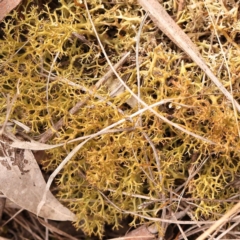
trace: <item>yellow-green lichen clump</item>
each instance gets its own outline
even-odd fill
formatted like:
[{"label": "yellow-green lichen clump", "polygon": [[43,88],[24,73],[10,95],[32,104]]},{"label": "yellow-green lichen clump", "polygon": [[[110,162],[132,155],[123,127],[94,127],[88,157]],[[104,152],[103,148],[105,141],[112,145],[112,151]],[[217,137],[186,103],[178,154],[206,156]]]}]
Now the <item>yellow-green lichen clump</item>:
[{"label": "yellow-green lichen clump", "polygon": [[[92,134],[122,119],[128,120],[115,127],[110,133],[100,135],[87,142],[67,164],[57,179],[59,190],[58,196],[77,216],[76,228],[81,228],[88,234],[103,235],[106,222],[119,228],[121,220],[131,212],[137,213],[143,217],[133,217],[132,225],[149,221],[144,217],[160,217],[163,208],[177,210],[179,194],[192,203],[191,212],[197,220],[201,215],[202,220],[216,219],[231,206],[226,200],[235,195],[239,189],[229,183],[235,180],[240,167],[239,152],[238,116],[234,112],[232,105],[189,57],[179,49],[148,19],[142,30],[138,52],[140,57],[136,60],[136,38],[144,13],[140,5],[135,1],[89,1],[88,6],[95,26],[105,50],[113,64],[117,63],[123,54],[130,50],[131,54],[127,61],[118,71],[132,91],[137,94],[137,80],[136,61],[140,63],[141,87],[141,99],[149,105],[165,99],[175,99],[154,108],[161,116],[186,129],[215,143],[211,144],[182,132],[149,111],[130,119],[128,117],[138,110],[138,104],[131,99],[131,94],[124,90],[111,97],[107,83],[96,90],[94,86],[98,81],[109,70],[109,66],[96,38],[84,5],[76,5],[74,1],[61,0],[55,5],[43,5],[41,10],[29,4],[20,11],[15,11],[1,23],[2,35],[0,42],[0,66],[1,78],[0,119],[3,124],[6,115],[8,98],[12,100],[19,89],[19,93],[10,115],[10,120],[17,120],[31,128],[31,137],[37,138],[48,129],[54,129],[53,125],[63,117],[63,125],[47,143],[66,143],[65,147],[54,149],[48,152],[48,160],[44,164],[46,169],[53,170],[79,142],[67,143],[70,140]],[[178,24],[191,38],[212,70],[228,90],[238,99],[240,60],[238,41],[240,28],[237,8],[234,3],[226,5],[220,2],[204,1],[185,1],[185,5],[180,7],[173,1],[164,1],[163,5]],[[80,101],[84,102],[74,115],[68,111]],[[112,77],[111,81],[118,84],[116,78]],[[160,201],[164,193],[165,202]],[[69,85],[69,81],[77,85]],[[190,176],[196,171],[195,177]],[[174,200],[169,200],[170,195]]]}]

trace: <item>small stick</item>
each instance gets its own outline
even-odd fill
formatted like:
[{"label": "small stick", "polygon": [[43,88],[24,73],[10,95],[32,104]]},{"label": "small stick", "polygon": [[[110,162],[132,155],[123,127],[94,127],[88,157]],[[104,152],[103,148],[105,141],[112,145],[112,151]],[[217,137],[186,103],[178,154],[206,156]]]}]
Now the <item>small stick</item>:
[{"label": "small stick", "polygon": [[1,197],[0,198],[0,223],[2,219],[2,215],[5,207],[6,199],[7,198]]},{"label": "small stick", "polygon": [[8,122],[13,105],[16,101],[20,93],[19,88],[19,81],[21,80],[18,80],[17,85],[17,92],[14,96],[11,102],[10,103],[10,98],[8,94],[7,97],[7,108],[6,117],[3,124],[1,129],[0,130],[0,135],[2,135]]},{"label": "small stick", "polygon": [[207,230],[200,236],[196,239],[199,240],[204,240],[206,238],[215,230],[220,226],[225,223],[231,219],[233,215],[235,215],[239,212],[240,208],[240,202],[239,202],[222,217],[218,220]]}]

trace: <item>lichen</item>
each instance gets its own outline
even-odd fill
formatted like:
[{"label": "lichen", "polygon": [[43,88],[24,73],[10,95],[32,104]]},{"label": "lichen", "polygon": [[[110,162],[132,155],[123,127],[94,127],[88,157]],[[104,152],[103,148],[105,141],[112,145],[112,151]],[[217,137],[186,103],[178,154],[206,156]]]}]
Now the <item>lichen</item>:
[{"label": "lichen", "polygon": [[[59,190],[58,197],[79,217],[74,226],[82,229],[88,234],[103,236],[105,223],[111,224],[116,228],[120,227],[120,221],[132,212],[136,212],[142,216],[159,217],[162,208],[168,204],[156,201],[146,205],[146,198],[158,199],[162,192],[167,198],[184,182],[189,178],[192,169],[196,169],[205,161],[198,172],[188,183],[184,191],[184,196],[196,200],[192,211],[196,218],[215,219],[233,205],[224,201],[238,192],[234,186],[224,187],[235,179],[240,167],[239,139],[234,112],[231,105],[196,65],[148,20],[143,28],[140,43],[139,56],[141,80],[141,98],[149,105],[161,100],[172,98],[177,100],[154,108],[158,113],[177,124],[216,143],[210,144],[188,135],[161,120],[150,111],[146,111],[141,115],[142,125],[137,125],[138,116],[121,124],[117,128],[126,130],[104,134],[91,140],[70,160],[56,180]],[[16,10],[3,23],[4,36],[0,40],[1,107],[0,121],[4,122],[7,109],[7,95],[11,100],[19,89],[19,94],[11,112],[10,119],[18,120],[31,128],[31,136],[36,138],[63,117],[64,125],[49,142],[53,144],[64,142],[64,147],[48,151],[48,159],[43,164],[47,170],[53,170],[78,143],[67,143],[67,141],[94,133],[134,113],[138,107],[132,108],[125,102],[132,96],[126,91],[115,97],[111,97],[106,86],[102,86],[92,94],[70,85],[62,79],[67,79],[90,90],[108,69],[108,65],[94,34],[84,6],[69,0],[59,0],[59,7],[53,8],[45,5],[41,11],[35,7],[23,9],[21,17]],[[209,12],[201,0],[198,5],[187,1],[183,12],[178,12],[170,1],[165,1],[164,5],[172,16],[192,39],[211,68],[229,91],[231,81],[234,98],[239,100],[239,64],[240,60],[237,40],[240,29],[236,14],[229,14],[220,3],[207,3]],[[135,1],[118,1],[114,4],[106,0],[99,1],[95,0],[88,6],[100,38],[111,61],[116,64],[123,52],[131,51],[131,58],[119,71],[121,76],[131,75],[125,82],[136,94],[137,88],[135,61],[135,51],[136,35],[144,13]],[[231,74],[231,80],[223,62],[219,43],[213,31],[213,24],[207,16],[218,16],[217,29]],[[160,171],[151,146],[144,136],[143,132],[147,134],[154,145],[161,164]],[[78,101],[87,100],[75,115],[68,112]],[[131,225],[147,222],[144,218],[135,217]],[[83,37],[78,39],[74,33]],[[168,208],[175,207],[169,203]]]}]

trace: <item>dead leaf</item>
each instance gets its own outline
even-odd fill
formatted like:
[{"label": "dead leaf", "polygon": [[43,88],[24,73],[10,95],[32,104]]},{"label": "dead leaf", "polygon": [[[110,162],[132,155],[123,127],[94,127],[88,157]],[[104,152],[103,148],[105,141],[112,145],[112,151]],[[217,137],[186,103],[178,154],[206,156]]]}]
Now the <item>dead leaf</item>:
[{"label": "dead leaf", "polygon": [[[44,192],[46,187],[46,183],[43,177],[40,169],[34,157],[33,153],[29,150],[15,149],[10,146],[11,140],[7,136],[11,134],[5,133],[0,139],[0,191],[9,199],[21,207],[35,214],[37,214],[37,207],[42,198]],[[38,215],[41,217],[54,220],[63,221],[67,220],[72,221],[75,219],[75,215],[71,211],[65,207],[54,197],[50,191],[47,191],[46,201],[39,214]]]},{"label": "dead leaf", "polygon": [[0,240],[10,240],[10,239],[2,237],[0,237]]},{"label": "dead leaf", "polygon": [[157,233],[155,225],[154,226],[154,233],[151,232],[152,227],[150,226],[143,225],[125,235],[124,237],[114,238],[109,240],[152,240],[156,239],[155,234]]},{"label": "dead leaf", "polygon": [[[114,79],[109,79],[107,83],[105,84],[110,94],[108,94],[112,97],[115,97],[126,91],[124,86],[121,84],[117,78],[112,78]],[[134,108],[137,104],[138,103],[136,99],[132,95],[126,102],[130,107]],[[126,82],[128,78],[129,78],[131,74],[124,75],[122,79]]]},{"label": "dead leaf", "polygon": [[48,150],[58,147],[62,146],[65,144],[61,144],[51,145],[42,143],[35,141],[30,142],[24,141],[14,140],[14,142],[13,142],[9,145],[13,148],[25,149],[38,151],[39,150]]},{"label": "dead leaf", "polygon": [[18,5],[21,1],[22,0],[0,0],[0,21],[2,21],[5,16]]}]

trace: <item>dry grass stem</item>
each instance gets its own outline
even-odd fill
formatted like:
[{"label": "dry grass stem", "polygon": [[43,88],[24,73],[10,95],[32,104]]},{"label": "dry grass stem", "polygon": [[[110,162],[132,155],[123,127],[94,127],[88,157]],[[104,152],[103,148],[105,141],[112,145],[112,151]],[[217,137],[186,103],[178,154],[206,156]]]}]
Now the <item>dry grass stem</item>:
[{"label": "dry grass stem", "polygon": [[232,220],[233,215],[235,215],[239,213],[240,209],[240,202],[239,202],[222,217],[218,220],[207,230],[200,236],[196,239],[199,240],[203,240],[207,238],[220,226]]}]

